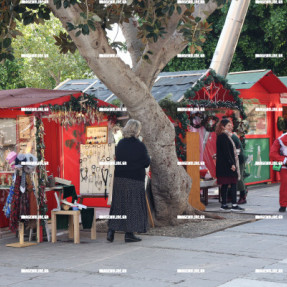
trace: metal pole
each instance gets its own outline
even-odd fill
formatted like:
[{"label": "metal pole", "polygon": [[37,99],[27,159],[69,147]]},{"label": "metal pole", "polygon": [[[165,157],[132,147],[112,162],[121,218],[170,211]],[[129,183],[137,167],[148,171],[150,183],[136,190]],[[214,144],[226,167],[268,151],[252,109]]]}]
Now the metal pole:
[{"label": "metal pole", "polygon": [[232,0],[225,22],[224,26],[219,39],[210,67],[218,74],[224,77],[226,77],[230,67],[231,63],[237,44],[240,34],[250,2],[250,0]]}]

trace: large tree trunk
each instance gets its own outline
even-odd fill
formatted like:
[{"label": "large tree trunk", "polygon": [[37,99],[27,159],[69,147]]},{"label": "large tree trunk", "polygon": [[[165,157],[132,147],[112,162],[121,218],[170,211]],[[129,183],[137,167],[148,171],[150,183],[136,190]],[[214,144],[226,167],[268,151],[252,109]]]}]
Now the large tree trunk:
[{"label": "large tree trunk", "polygon": [[[99,58],[100,53],[115,54],[115,51],[110,47],[107,39],[99,24],[95,32],[91,31],[89,36],[75,36],[75,31],[70,31],[69,34],[76,45],[80,53],[97,76],[126,106],[131,117],[140,121],[143,127],[142,132],[146,146],[151,157],[152,189],[155,205],[155,223],[158,225],[178,224],[177,215],[194,213],[198,212],[188,204],[188,197],[191,187],[191,179],[183,167],[177,165],[177,157],[175,147],[175,131],[173,125],[150,93],[154,81],[163,66],[178,53],[182,51],[186,45],[179,42],[180,35],[170,33],[170,38],[158,40],[158,48],[154,47],[154,65],[148,66],[140,60],[138,64],[138,69],[132,69],[118,58],[106,59]],[[65,29],[67,21],[73,23],[78,18],[81,11],[77,5],[66,9],[56,9],[52,0],[50,0],[49,5],[56,17],[60,19]],[[161,57],[163,45],[172,46],[173,52],[168,51],[167,56]],[[179,15],[175,14],[174,19],[169,24],[170,29],[176,29]],[[208,6],[210,14],[215,10],[217,6],[211,8]],[[169,39],[173,39],[175,43],[170,43]],[[135,45],[132,49],[137,49]]]},{"label": "large tree trunk", "polygon": [[[175,150],[175,132],[174,127],[150,93],[140,104],[136,109],[132,109],[127,106],[130,114],[134,119],[138,119],[142,123],[144,140],[152,159],[151,163],[152,181],[152,189],[155,205],[155,220],[157,225],[173,224],[178,224],[177,215],[181,215],[189,209],[188,197],[191,186],[191,179],[183,167],[177,165],[177,158]],[[133,96],[140,97],[141,91]]]}]

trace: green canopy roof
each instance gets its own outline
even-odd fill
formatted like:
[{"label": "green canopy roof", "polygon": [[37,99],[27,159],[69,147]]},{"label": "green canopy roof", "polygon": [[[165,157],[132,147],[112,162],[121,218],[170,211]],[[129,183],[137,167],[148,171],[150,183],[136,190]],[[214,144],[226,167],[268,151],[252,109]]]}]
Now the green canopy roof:
[{"label": "green canopy roof", "polygon": [[229,73],[226,78],[227,79],[229,84],[235,89],[247,89],[251,88],[251,87],[268,73],[271,71],[266,69],[265,70],[247,71]]}]

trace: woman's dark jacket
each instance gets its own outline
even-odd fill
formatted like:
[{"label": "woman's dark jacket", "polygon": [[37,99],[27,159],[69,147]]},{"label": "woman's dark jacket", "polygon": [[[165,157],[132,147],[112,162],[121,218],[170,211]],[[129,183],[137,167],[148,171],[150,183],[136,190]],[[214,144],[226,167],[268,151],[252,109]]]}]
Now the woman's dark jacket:
[{"label": "woman's dark jacket", "polygon": [[246,158],[244,154],[244,150],[241,142],[239,138],[234,134],[232,134],[232,137],[231,137],[235,144],[236,148],[236,149],[240,149],[240,154],[238,155],[239,163],[240,164],[244,164],[246,160]]},{"label": "woman's dark jacket", "polygon": [[231,169],[232,165],[236,166],[234,151],[233,146],[230,140],[227,135],[227,134],[223,133],[217,136],[216,147],[217,151],[216,152],[216,177],[236,177],[237,179],[237,171],[232,171]]},{"label": "woman's dark jacket", "polygon": [[145,181],[145,170],[150,164],[150,158],[147,151],[146,146],[138,139],[134,137],[130,137],[132,138],[127,138],[121,139],[116,147],[116,161],[127,162],[127,165],[115,165],[115,177],[119,177],[128,178],[141,181]]}]

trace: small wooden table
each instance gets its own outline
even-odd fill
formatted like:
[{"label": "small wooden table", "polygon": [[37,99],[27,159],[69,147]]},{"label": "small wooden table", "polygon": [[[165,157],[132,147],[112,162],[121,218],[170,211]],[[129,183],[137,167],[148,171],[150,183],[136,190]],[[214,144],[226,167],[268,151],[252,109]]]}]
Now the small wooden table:
[{"label": "small wooden table", "polygon": [[[52,243],[55,243],[57,240],[57,223],[56,216],[59,215],[69,215],[69,239],[74,238],[74,243],[79,245],[80,241],[80,232],[79,221],[80,211],[69,210],[67,211],[61,210],[59,211],[51,211],[52,229]],[[96,209],[94,206],[94,214],[93,221],[91,229],[91,239],[94,240],[96,239]]]},{"label": "small wooden table", "polygon": [[57,215],[69,215],[69,238],[74,238],[74,243],[79,245],[80,241],[79,221],[80,212],[79,210],[75,211],[71,210],[66,211],[62,210],[58,211],[51,211],[52,227],[52,243],[55,243],[57,240]]}]

